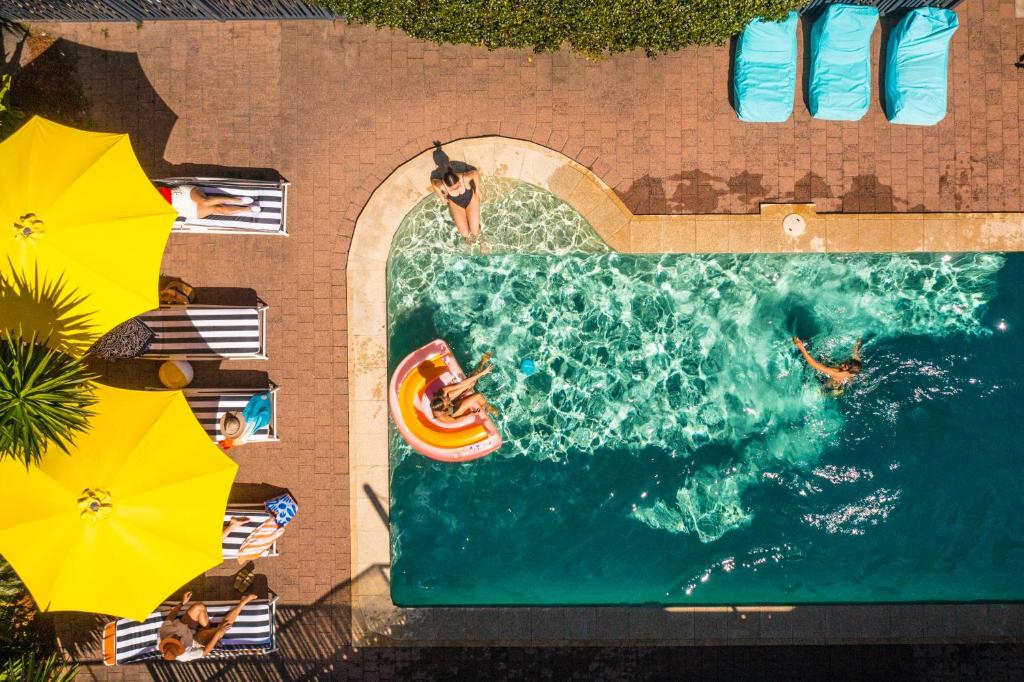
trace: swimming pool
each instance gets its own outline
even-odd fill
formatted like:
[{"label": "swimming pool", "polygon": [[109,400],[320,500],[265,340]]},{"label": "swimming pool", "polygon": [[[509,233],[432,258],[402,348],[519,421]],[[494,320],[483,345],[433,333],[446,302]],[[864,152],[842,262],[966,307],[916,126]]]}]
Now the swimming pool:
[{"label": "swimming pool", "polygon": [[[391,431],[392,598],[398,605],[711,604],[1012,600],[1023,597],[1018,574],[1024,558],[1024,480],[1017,428],[1024,390],[1018,377],[1024,255],[975,254],[799,255],[629,255],[612,253],[570,207],[537,187],[504,181],[486,186],[483,222],[492,250],[485,256],[459,246],[442,204],[428,197],[406,218],[396,235],[388,267],[389,367],[433,337],[447,338],[464,367],[490,349],[497,371],[480,388],[502,412],[496,420],[507,442],[495,455],[463,465],[438,463],[415,454]],[[843,359],[858,336],[864,336],[865,373],[840,399],[826,397],[788,339],[794,333],[811,340],[812,354],[835,361]],[[524,357],[535,359],[540,371],[526,378],[517,367]]]}]

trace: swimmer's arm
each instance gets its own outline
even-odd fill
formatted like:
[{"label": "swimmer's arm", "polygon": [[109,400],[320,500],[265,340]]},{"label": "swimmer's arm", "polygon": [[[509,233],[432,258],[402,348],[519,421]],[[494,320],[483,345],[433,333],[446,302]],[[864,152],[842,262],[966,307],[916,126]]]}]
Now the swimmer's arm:
[{"label": "swimmer's arm", "polygon": [[861,357],[860,353],[862,344],[862,339],[858,338],[852,350],[851,357],[856,360],[861,361]]},{"label": "swimmer's arm", "polygon": [[848,373],[838,369],[827,366],[813,358],[806,349],[802,341],[794,337],[794,344],[800,351],[807,364],[820,373],[832,379],[838,383],[843,383],[849,378]]}]

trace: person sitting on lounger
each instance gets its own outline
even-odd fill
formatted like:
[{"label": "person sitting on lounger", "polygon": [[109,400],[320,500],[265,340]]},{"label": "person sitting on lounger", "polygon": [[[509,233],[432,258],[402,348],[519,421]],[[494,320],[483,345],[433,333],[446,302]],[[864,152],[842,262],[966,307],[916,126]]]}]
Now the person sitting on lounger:
[{"label": "person sitting on lounger", "polygon": [[804,342],[795,336],[791,339],[801,353],[807,364],[821,374],[825,379],[825,385],[824,389],[829,395],[836,396],[841,395],[846,385],[862,372],[862,363],[860,353],[862,341],[858,338],[853,348],[850,359],[841,363],[835,367],[824,364],[814,359],[806,349]]},{"label": "person sitting on lounger", "polygon": [[480,173],[476,169],[465,172],[456,172],[449,164],[440,179],[431,180],[435,192],[448,207],[459,233],[467,242],[472,243],[481,237],[480,222]]},{"label": "person sitting on lounger", "polygon": [[431,401],[431,408],[434,418],[441,422],[450,423],[465,415],[478,412],[482,409],[490,411],[494,409],[482,394],[478,393],[474,390],[477,382],[482,378],[493,371],[493,366],[489,364],[490,354],[486,353],[472,374],[462,381],[442,387],[435,395]]},{"label": "person sitting on lounger", "polygon": [[234,623],[245,605],[257,597],[253,594],[245,595],[227,615],[219,626],[212,626],[205,605],[199,602],[190,605],[182,616],[178,619],[178,612],[191,600],[192,592],[186,592],[181,602],[169,612],[159,631],[159,640],[158,649],[162,653],[164,660],[171,661],[187,662],[199,659],[210,654]]},{"label": "person sitting on lounger", "polygon": [[214,215],[220,215],[227,216],[245,212],[256,214],[261,212],[260,204],[249,197],[240,197],[221,195],[208,195],[201,189],[195,186],[185,184],[172,187],[158,187],[160,193],[180,215],[187,219],[202,219]]}]

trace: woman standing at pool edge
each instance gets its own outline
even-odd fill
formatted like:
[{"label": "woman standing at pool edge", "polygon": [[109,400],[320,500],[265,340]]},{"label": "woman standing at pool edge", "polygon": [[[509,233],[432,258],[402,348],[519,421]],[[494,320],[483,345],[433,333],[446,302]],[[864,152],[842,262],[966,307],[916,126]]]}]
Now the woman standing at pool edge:
[{"label": "woman standing at pool edge", "polygon": [[464,172],[456,172],[449,164],[440,179],[432,179],[431,182],[435,192],[448,206],[459,233],[467,242],[472,243],[481,237],[480,222],[480,172],[475,169]]}]

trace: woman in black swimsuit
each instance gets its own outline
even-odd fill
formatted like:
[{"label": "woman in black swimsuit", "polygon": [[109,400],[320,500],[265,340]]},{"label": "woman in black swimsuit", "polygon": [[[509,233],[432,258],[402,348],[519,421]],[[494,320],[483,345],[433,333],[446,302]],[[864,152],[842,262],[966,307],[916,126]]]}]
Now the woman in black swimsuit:
[{"label": "woman in black swimsuit", "polygon": [[449,165],[440,180],[433,178],[432,183],[435,192],[448,206],[456,226],[461,236],[471,243],[480,238],[480,173],[476,169],[461,173],[456,172]]}]

